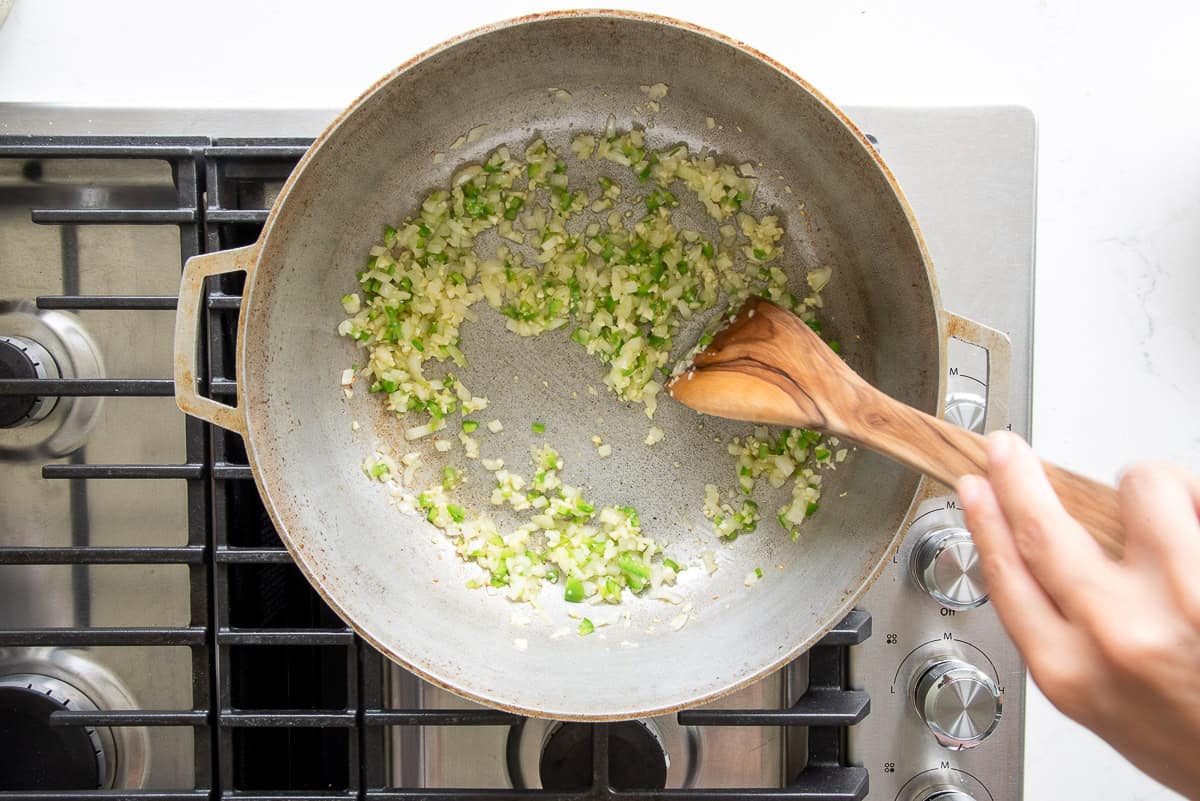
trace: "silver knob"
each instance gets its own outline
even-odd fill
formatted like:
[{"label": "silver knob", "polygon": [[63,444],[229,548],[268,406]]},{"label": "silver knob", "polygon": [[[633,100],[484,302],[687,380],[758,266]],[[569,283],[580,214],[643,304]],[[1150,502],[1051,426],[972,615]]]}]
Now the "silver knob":
[{"label": "silver knob", "polygon": [[914,798],[914,801],[977,801],[974,797],[969,794],[953,789],[937,788],[933,788],[917,794]]},{"label": "silver knob", "polygon": [[979,556],[969,531],[957,525],[938,526],[924,533],[913,547],[910,558],[910,572],[916,584],[943,606],[954,609],[963,610],[975,608],[987,602],[988,595],[983,582]]},{"label": "silver knob", "polygon": [[988,675],[974,666],[956,659],[944,659],[929,666],[917,681],[914,696],[916,709],[940,745],[948,749],[958,751],[975,747],[993,733],[1001,718],[1003,702],[1002,692]]},{"label": "silver knob", "polygon": [[985,424],[986,402],[984,397],[973,392],[950,392],[946,399],[944,417],[947,421],[961,428],[977,433],[983,433]]},{"label": "silver knob", "polygon": [[924,772],[904,786],[895,801],[975,801],[979,799],[992,798],[992,795],[980,781],[972,775],[959,770],[944,767],[940,770]]}]

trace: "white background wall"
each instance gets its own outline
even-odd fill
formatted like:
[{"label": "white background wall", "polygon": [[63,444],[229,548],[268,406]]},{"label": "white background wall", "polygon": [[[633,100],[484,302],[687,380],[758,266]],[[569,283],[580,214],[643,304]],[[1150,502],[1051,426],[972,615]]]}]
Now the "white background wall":
[{"label": "white background wall", "polygon": [[[948,0],[900,3],[871,0],[761,4],[672,1],[627,6],[677,16],[737,37],[792,66],[837,103],[913,105],[1019,103],[1033,108],[1041,124],[1033,432],[1042,455],[1100,478],[1112,479],[1123,464],[1140,459],[1170,459],[1200,471],[1200,107],[1200,5],[1182,2],[1017,2],[985,4]],[[353,0],[325,3],[200,0],[194,2],[18,0],[0,32],[0,100],[84,105],[202,107],[342,107],[382,73],[419,51],[465,29],[497,19],[554,7],[552,3],[502,0],[418,3]],[[1174,798],[1115,756],[1103,743],[1063,718],[1035,693],[1030,699],[1027,734],[1027,799],[1087,798],[1095,801]]]}]

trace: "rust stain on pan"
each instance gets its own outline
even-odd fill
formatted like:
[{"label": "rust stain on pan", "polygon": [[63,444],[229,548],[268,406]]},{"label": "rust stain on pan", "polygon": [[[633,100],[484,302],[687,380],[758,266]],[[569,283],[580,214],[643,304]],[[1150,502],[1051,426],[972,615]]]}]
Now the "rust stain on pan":
[{"label": "rust stain on pan", "polygon": [[[806,639],[780,646],[779,657],[735,681],[682,702],[631,710],[618,716],[599,714],[573,714],[568,710],[545,711],[502,702],[472,688],[455,672],[447,679],[428,673],[359,626],[336,600],[343,593],[341,584],[314,573],[303,543],[295,543],[289,533],[295,514],[288,508],[278,508],[269,489],[284,479],[259,463],[253,434],[255,418],[264,412],[261,404],[247,407],[241,386],[257,374],[251,361],[270,358],[270,354],[250,353],[245,336],[237,342],[238,400],[245,410],[246,448],[254,480],[271,518],[291,556],[326,603],[365,640],[396,663],[429,682],[468,699],[517,714],[569,720],[599,721],[670,713],[723,697],[782,667],[810,648],[853,609],[853,603],[876,579],[899,545],[903,525],[859,579],[857,591],[845,595],[836,610]],[[281,223],[281,213],[300,175],[337,129],[375,93],[414,66],[465,41],[497,31],[531,23],[570,18],[626,20],[650,23],[691,32],[730,46],[772,67],[798,85],[851,133],[889,185],[915,239],[925,270],[938,324],[940,343],[939,407],[943,393],[947,324],[928,251],[913,211],[898,182],[864,133],[828,99],[786,66],[742,42],[703,27],[659,15],[617,10],[570,10],[527,15],[470,30],[414,56],[376,81],[342,112],[311,145],[285,183],[267,217],[258,245],[263,245]],[[261,312],[253,301],[258,276],[257,261],[254,269],[249,269],[238,326],[244,332],[251,316]],[[919,498],[927,491],[921,483],[903,519],[907,523]]]}]

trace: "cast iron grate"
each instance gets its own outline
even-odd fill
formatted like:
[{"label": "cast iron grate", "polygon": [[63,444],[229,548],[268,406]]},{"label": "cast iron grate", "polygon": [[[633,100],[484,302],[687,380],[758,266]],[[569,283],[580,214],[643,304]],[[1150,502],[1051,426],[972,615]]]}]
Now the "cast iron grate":
[{"label": "cast iron grate", "polygon": [[[390,726],[512,726],[518,717],[488,709],[394,709],[384,706],[384,659],[343,624],[306,584],[273,531],[256,492],[240,438],[188,418],[185,464],[94,464],[80,458],[42,466],[43,479],[68,481],[82,493],[93,480],[156,479],[186,482],[188,538],[180,547],[0,547],[0,565],[29,564],[187,565],[191,617],[187,626],[32,628],[0,631],[0,646],[185,646],[191,653],[193,704],[189,710],[56,711],[53,721],[63,726],[185,726],[194,730],[195,787],[151,790],[0,791],[0,801],[138,798],[146,801],[196,798],[289,801],[360,798],[387,799],[731,799],[751,798],[850,801],[867,795],[867,770],[846,764],[846,730],[870,712],[866,693],[847,689],[848,649],[870,636],[870,615],[856,609],[809,653],[809,690],[790,709],[692,710],[678,713],[679,723],[696,726],[808,726],[807,766],[783,788],[616,791],[609,786],[610,750],[606,727],[598,725],[593,739],[593,786],[579,791],[398,787],[387,786],[384,729]],[[202,138],[28,137],[0,136],[0,157],[35,162],[48,159],[150,159],[170,164],[176,195],[175,207],[154,209],[92,208],[30,208],[32,222],[46,225],[177,225],[181,266],[190,256],[255,241],[274,195],[308,145],[305,139],[210,140]],[[207,391],[219,399],[235,392],[234,349],[241,279],[225,275],[208,286],[203,324]],[[0,379],[0,395],[172,396],[171,379]],[[127,312],[175,309],[175,296],[80,295],[78,276],[64,266],[62,294],[36,298],[38,308]]]}]

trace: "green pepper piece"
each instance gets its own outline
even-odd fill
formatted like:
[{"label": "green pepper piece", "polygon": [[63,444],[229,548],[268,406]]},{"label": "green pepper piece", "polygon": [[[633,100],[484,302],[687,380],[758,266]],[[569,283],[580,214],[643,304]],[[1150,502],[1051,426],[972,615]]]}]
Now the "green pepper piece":
[{"label": "green pepper piece", "polygon": [[508,202],[505,209],[504,216],[508,221],[516,220],[525,202],[523,198],[519,197],[511,197]]},{"label": "green pepper piece", "polygon": [[650,567],[645,561],[631,552],[627,551],[620,554],[618,561],[618,566],[622,573],[628,577],[632,576],[642,579],[648,579],[650,576]]}]

